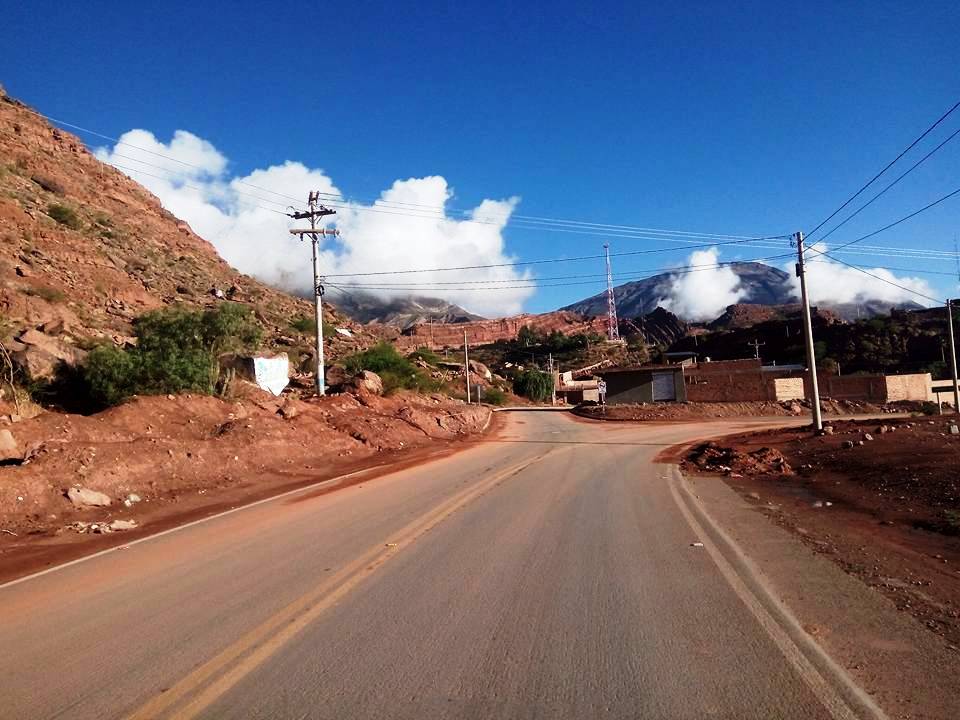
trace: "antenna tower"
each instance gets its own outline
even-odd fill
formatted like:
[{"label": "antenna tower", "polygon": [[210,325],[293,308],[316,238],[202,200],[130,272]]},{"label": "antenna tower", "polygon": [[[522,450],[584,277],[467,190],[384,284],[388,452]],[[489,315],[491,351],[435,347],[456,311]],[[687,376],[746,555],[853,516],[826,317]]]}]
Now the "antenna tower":
[{"label": "antenna tower", "polygon": [[608,317],[608,341],[617,342],[620,340],[615,298],[613,284],[612,271],[609,252],[609,244],[604,243],[606,262]]}]

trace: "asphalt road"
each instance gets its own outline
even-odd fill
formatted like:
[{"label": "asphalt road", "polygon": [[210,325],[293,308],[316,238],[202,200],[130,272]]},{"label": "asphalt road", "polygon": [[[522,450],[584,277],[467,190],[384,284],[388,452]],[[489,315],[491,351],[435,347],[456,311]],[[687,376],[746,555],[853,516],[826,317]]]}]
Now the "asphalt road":
[{"label": "asphalt road", "polygon": [[437,461],[319,496],[304,492],[235,512],[0,589],[0,718],[27,718],[805,718],[854,717],[849,708],[791,644],[711,548],[691,545],[705,539],[681,501],[668,467],[651,462],[662,448],[730,426],[716,423],[673,425],[590,424],[556,413],[510,413],[499,438]]}]

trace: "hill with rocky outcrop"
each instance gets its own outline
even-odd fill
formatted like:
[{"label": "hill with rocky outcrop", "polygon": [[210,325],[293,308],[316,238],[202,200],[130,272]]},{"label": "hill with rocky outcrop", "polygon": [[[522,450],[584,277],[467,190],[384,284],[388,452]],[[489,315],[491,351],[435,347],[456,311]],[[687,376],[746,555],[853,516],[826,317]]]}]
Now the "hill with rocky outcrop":
[{"label": "hill with rocky outcrop", "polygon": [[379,323],[404,330],[419,323],[460,323],[485,320],[482,316],[476,315],[457,305],[437,297],[410,296],[382,298],[369,293],[354,291],[348,293],[335,288],[329,292],[330,299],[342,313],[361,323]]},{"label": "hill with rocky outcrop", "polygon": [[[229,299],[250,306],[264,329],[267,345],[288,350],[295,361],[310,355],[310,337],[294,327],[307,327],[313,304],[272,288],[231,268],[211,245],[165,209],[156,197],[118,170],[99,161],[77,137],[55,127],[0,89],[0,312],[2,323],[0,335],[16,360],[34,376],[47,376],[58,361],[76,362],[96,342],[111,341],[119,345],[131,342],[131,321],[147,311],[177,303],[204,309]],[[351,330],[351,338],[338,333],[329,339],[328,351],[334,359],[383,335],[383,328],[362,327],[329,307],[327,322]]]}]

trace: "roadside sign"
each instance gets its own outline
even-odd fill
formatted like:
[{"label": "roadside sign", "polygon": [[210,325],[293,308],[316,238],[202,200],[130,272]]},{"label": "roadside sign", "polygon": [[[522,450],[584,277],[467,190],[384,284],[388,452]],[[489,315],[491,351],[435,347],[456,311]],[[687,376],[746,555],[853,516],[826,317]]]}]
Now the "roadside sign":
[{"label": "roadside sign", "polygon": [[605,398],[607,390],[607,386],[605,381],[601,380],[597,384],[598,393],[599,395],[601,404],[605,404]]}]

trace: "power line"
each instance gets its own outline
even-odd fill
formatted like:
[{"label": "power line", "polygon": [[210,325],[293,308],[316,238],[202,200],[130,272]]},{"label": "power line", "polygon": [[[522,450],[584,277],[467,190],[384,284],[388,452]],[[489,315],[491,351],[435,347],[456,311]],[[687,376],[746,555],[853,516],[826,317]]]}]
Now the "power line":
[{"label": "power line", "polygon": [[867,234],[839,246],[830,252],[836,252],[859,242],[863,240],[879,234],[908,220],[945,201],[960,193],[960,187],[917,210],[887,225]]},{"label": "power line", "polygon": [[[557,287],[599,284],[599,279],[577,282],[544,283],[540,281],[551,278],[513,278],[501,280],[460,281],[447,283],[426,281],[418,283],[391,283],[387,282],[365,283],[339,282],[339,286],[357,289],[402,290],[430,290],[439,291],[462,290],[488,290],[532,288],[541,287]],[[716,269],[744,262],[756,262],[791,257],[794,253],[785,253],[749,261],[736,261],[704,265],[658,268],[640,272],[648,274],[637,274],[630,276],[635,279],[644,279],[662,274],[677,275]],[[466,285],[484,285],[484,287],[466,287]],[[523,283],[523,285],[508,285],[504,283]],[[629,277],[620,277],[621,280],[629,280]]]},{"label": "power line", "polygon": [[[136,168],[132,168],[122,165],[114,164],[112,166],[118,169],[125,170],[158,179],[169,180],[168,178],[152,174]],[[282,215],[287,215],[287,213],[260,205],[255,206],[264,210]],[[205,189],[182,181],[179,185],[185,187],[197,190],[203,192]]]},{"label": "power line", "polygon": [[959,128],[928,153],[903,173],[876,194],[868,201],[820,238],[817,242],[822,242],[836,231],[852,219],[878,199],[944,146],[960,133],[960,128]]},{"label": "power line", "polygon": [[942,304],[945,300],[935,298],[875,274],[864,268],[835,257],[826,252],[820,251],[813,248],[808,248],[807,251],[815,253],[839,263],[887,284],[931,301],[935,303]]},{"label": "power line", "polygon": [[886,172],[890,168],[919,143],[957,109],[960,105],[960,101],[958,101],[899,154],[880,171],[832,213],[807,234],[808,237],[815,233],[840,212]]},{"label": "power line", "polygon": [[[495,268],[584,261],[605,258],[605,254],[564,258],[556,258],[465,266],[411,269],[349,273],[328,274],[327,277],[359,277],[425,273]],[[741,244],[745,241],[731,241],[727,243],[713,243],[685,246],[681,248],[654,249],[611,253],[611,257],[621,257],[652,254],[663,252],[672,252],[678,249],[692,249],[728,245]]]},{"label": "power line", "polygon": [[[737,239],[744,240],[764,240],[785,238],[789,235],[770,235],[744,236],[716,233],[709,233],[601,223],[577,220],[511,214],[509,220],[516,226],[533,228],[542,225],[568,228],[567,232],[578,232],[577,228],[584,228],[579,234],[596,234],[600,231],[618,230],[633,234],[642,233],[676,237]],[[446,213],[465,216],[474,211],[461,210],[437,206],[380,199],[374,200],[372,206],[357,205],[341,193],[319,192],[320,196],[331,198],[330,204],[336,203],[345,209],[429,219],[450,219]],[[209,173],[206,168],[155,150],[151,150],[103,133],[41,113],[27,106],[26,110],[48,121],[182,165]],[[302,201],[295,197],[235,177],[233,182],[297,203],[296,207],[302,206]],[[416,208],[423,208],[420,212],[435,211],[436,215],[407,212],[390,212],[392,205]],[[484,224],[497,224],[499,220],[463,217],[460,221]],[[172,173],[170,169],[128,156],[122,157]],[[280,205],[286,204],[247,193],[252,197],[264,202]],[[656,240],[663,239],[658,237],[639,237],[635,239]],[[622,234],[612,236],[627,237],[631,235]],[[149,176],[145,171],[137,171]]]},{"label": "power line", "polygon": [[[948,276],[952,277],[956,276],[956,272],[948,272],[933,270],[927,270],[916,268],[894,267],[895,266],[872,265],[868,266],[862,265],[857,265],[853,263],[847,263],[856,267],[865,268],[882,269],[891,271],[902,272],[936,275]],[[827,263],[827,260],[811,260],[809,264]],[[828,256],[834,259],[832,255]],[[831,253],[834,251],[828,251]]]}]

